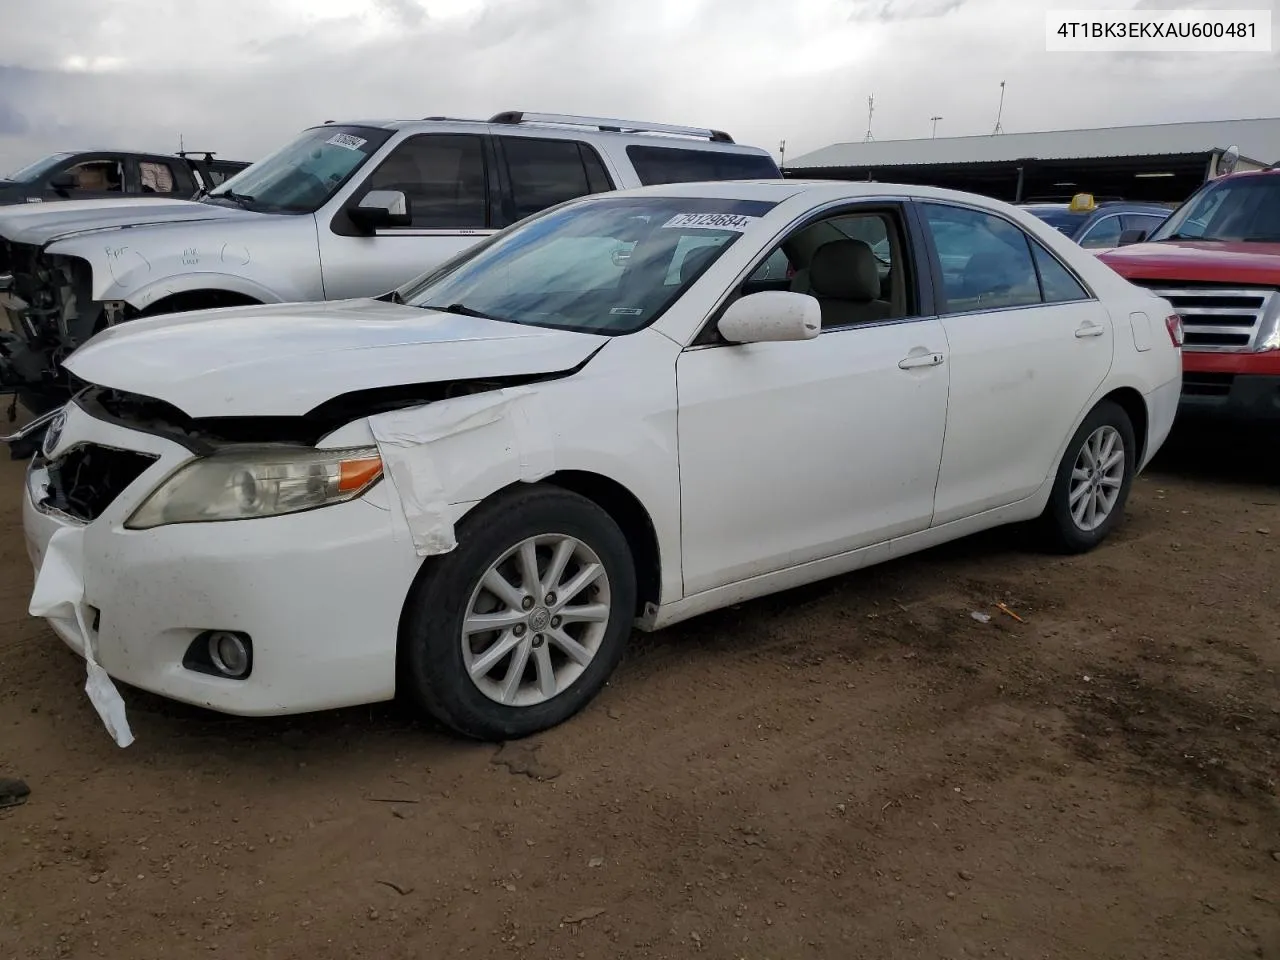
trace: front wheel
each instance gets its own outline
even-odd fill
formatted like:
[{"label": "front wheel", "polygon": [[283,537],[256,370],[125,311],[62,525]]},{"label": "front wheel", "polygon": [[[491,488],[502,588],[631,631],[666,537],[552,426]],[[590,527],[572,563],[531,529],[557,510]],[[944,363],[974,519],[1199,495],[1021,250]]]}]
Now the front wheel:
[{"label": "front wheel", "polygon": [[1102,542],[1122,519],[1136,467],[1137,446],[1131,420],[1123,408],[1111,401],[1103,401],[1093,409],[1075,433],[1060,464],[1052,492],[1041,521],[1050,545],[1061,552],[1076,553],[1088,551]]},{"label": "front wheel", "polygon": [[567,720],[596,695],[620,660],[636,610],[635,566],[624,535],[609,515],[590,500],[555,487],[535,486],[508,492],[479,507],[459,525],[456,550],[427,562],[410,592],[402,622],[400,645],[401,682],[422,708],[455,731],[478,739],[503,740],[527,736]]}]

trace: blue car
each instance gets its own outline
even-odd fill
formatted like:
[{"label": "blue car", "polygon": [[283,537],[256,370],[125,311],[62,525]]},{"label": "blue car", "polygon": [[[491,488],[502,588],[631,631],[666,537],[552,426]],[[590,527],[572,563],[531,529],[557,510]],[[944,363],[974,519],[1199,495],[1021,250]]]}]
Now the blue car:
[{"label": "blue car", "polygon": [[1172,209],[1158,204],[1122,201],[1095,203],[1090,195],[1078,195],[1069,203],[1031,203],[1022,205],[1023,209],[1064,233],[1081,246],[1090,249],[1109,249],[1119,246],[1122,233],[1134,230],[1141,230],[1149,234],[1171,214]]}]

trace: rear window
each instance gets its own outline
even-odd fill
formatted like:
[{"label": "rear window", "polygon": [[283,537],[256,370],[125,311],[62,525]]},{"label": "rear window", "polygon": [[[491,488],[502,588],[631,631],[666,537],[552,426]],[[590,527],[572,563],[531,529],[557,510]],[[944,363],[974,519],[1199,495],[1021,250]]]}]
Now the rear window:
[{"label": "rear window", "polygon": [[781,179],[781,173],[771,157],[763,154],[726,152],[643,145],[627,146],[627,154],[641,183],[645,185],[686,182],[764,179]]}]

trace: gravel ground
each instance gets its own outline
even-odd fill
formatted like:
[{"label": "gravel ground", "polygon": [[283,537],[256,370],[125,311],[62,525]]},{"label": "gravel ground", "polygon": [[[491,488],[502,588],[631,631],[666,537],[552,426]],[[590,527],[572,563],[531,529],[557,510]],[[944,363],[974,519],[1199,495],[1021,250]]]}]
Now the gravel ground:
[{"label": "gravel ground", "polygon": [[0,812],[0,956],[114,958],[694,957],[723,958],[1280,958],[1280,440],[1185,428],[1135,489],[1128,523],[1095,554],[1067,559],[1037,554],[1019,531],[1003,531],[692,621],[639,642],[608,690],[577,719],[532,741],[500,748],[457,741],[390,705],[297,718],[240,721],[125,691],[137,743],[123,752],[113,746],[82,693],[83,665],[25,611],[31,583],[16,504],[22,464],[0,463],[0,560],[9,574],[0,590],[0,774],[25,778],[33,791],[25,804]]}]

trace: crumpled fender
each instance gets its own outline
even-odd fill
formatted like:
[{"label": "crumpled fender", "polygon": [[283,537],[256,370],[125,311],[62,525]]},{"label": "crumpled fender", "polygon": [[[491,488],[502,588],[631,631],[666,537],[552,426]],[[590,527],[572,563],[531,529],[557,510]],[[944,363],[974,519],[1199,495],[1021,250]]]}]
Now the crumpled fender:
[{"label": "crumpled fender", "polygon": [[448,553],[458,545],[453,528],[459,489],[496,490],[519,481],[535,482],[556,472],[556,461],[553,436],[541,396],[530,387],[514,387],[491,392],[460,397],[420,407],[374,415],[367,420],[383,462],[384,474],[396,494],[388,499],[395,527],[410,538],[419,556]]}]

